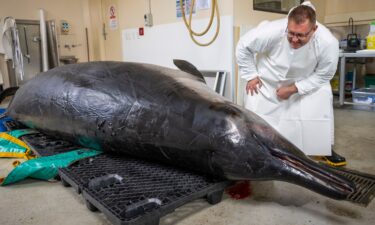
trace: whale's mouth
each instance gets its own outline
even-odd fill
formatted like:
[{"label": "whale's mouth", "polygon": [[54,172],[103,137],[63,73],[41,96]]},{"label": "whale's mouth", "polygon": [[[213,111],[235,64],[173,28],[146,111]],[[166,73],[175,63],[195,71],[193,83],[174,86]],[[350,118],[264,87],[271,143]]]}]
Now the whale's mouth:
[{"label": "whale's mouth", "polygon": [[[343,197],[347,196],[355,191],[355,188],[352,182],[331,170],[308,159],[304,159],[283,153],[277,151],[271,151],[272,155],[282,161],[285,166],[286,170],[290,173],[294,175],[294,177],[302,178],[302,182],[304,181],[307,183],[314,183],[321,190],[328,189],[337,193]],[[320,190],[314,190],[319,192]]]}]

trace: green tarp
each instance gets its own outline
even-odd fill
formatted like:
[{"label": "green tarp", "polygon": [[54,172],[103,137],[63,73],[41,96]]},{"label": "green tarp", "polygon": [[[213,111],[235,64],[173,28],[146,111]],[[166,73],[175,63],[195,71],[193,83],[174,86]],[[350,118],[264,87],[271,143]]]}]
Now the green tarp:
[{"label": "green tarp", "polygon": [[80,149],[76,150],[51,156],[32,159],[24,162],[13,169],[4,180],[1,185],[8,185],[22,180],[29,177],[39,179],[46,180],[53,179],[57,174],[59,168],[67,167],[67,166],[76,161],[85,158],[94,156],[99,154],[102,152],[98,151],[89,149]]}]

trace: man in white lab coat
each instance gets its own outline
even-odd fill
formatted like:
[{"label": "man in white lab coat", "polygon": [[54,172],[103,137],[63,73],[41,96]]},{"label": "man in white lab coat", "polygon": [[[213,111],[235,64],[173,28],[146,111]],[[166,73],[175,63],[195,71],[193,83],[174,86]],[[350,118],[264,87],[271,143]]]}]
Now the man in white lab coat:
[{"label": "man in white lab coat", "polygon": [[339,53],[339,46],[337,40],[326,27],[316,21],[315,9],[310,2],[304,2],[303,4],[292,9],[289,13],[287,18],[269,22],[263,22],[255,28],[246,33],[240,40],[237,46],[236,55],[240,73],[242,78],[247,80],[246,91],[245,107],[262,117],[285,137],[297,146],[307,155],[324,155],[327,162],[332,165],[341,166],[346,164],[345,158],[332,151],[333,141],[333,117],[332,94],[330,81],[336,71]]}]

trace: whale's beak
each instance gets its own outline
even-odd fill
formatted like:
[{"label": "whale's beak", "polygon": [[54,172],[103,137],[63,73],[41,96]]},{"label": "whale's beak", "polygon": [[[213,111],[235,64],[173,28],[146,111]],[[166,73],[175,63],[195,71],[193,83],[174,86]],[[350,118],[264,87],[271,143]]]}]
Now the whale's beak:
[{"label": "whale's beak", "polygon": [[299,154],[298,155],[285,153],[286,152],[278,149],[272,149],[271,152],[272,156],[278,160],[278,167],[283,167],[280,170],[280,180],[281,180],[297,184],[311,190],[323,195],[334,199],[343,200],[356,190],[353,182],[338,174],[331,170],[326,166],[317,163],[311,160],[307,157],[303,155]]}]

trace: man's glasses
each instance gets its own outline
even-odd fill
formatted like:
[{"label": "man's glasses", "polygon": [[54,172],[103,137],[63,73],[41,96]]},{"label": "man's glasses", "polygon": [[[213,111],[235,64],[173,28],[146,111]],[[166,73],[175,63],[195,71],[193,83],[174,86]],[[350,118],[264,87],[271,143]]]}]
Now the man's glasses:
[{"label": "man's glasses", "polygon": [[314,27],[312,27],[311,30],[305,33],[297,33],[289,31],[288,28],[287,28],[285,32],[286,32],[288,38],[291,38],[295,37],[299,39],[299,40],[303,40],[307,38],[309,34],[313,31]]}]

